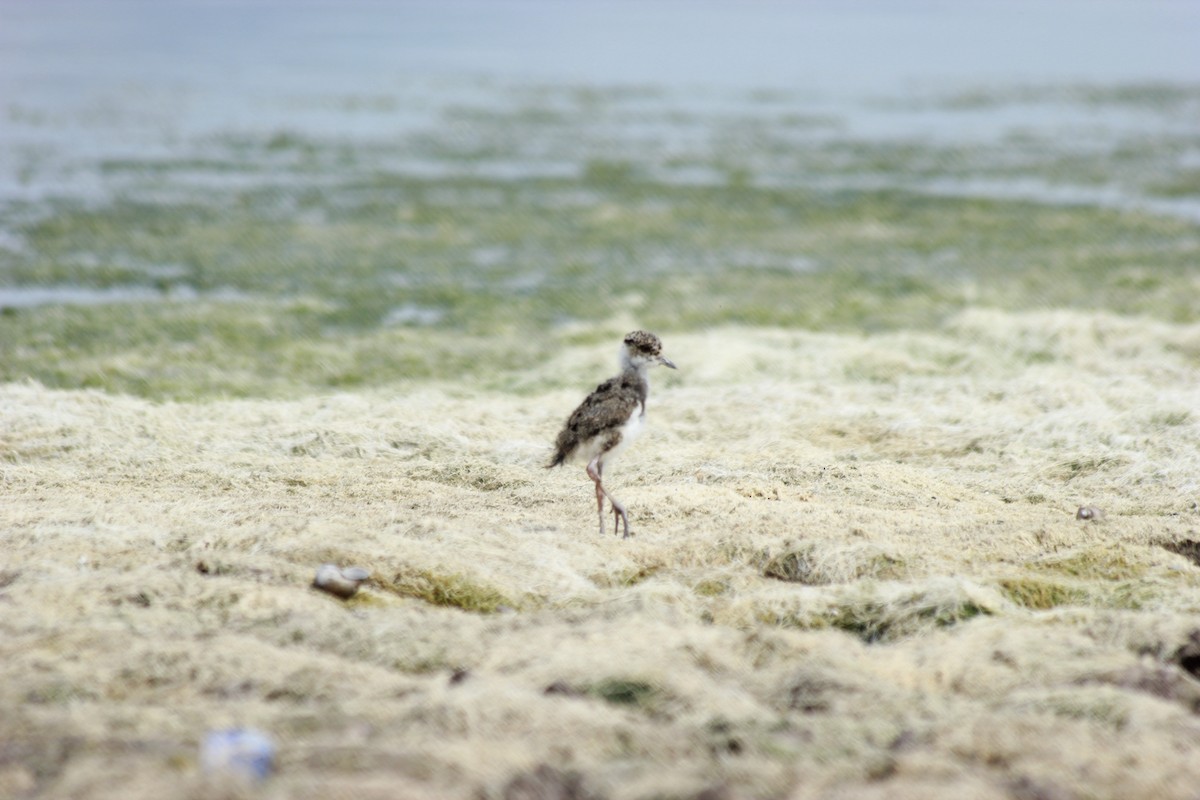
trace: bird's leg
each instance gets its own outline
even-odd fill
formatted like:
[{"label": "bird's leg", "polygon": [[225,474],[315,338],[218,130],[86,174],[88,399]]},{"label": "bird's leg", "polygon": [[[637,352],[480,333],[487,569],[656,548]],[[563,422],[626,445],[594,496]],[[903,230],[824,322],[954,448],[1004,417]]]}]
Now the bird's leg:
[{"label": "bird's leg", "polygon": [[614,515],[614,535],[618,532],[619,525],[623,522],[624,530],[623,538],[630,538],[630,534],[629,525],[626,512],[625,507],[609,495],[608,495]]},{"label": "bird's leg", "polygon": [[598,506],[599,530],[600,535],[603,536],[605,532],[604,505],[604,499],[606,492],[602,486],[601,469],[599,461],[599,456],[588,463],[586,470],[588,475],[595,482],[596,495]]},{"label": "bird's leg", "polygon": [[603,537],[605,530],[603,504],[604,497],[608,499],[612,506],[612,511],[614,515],[614,534],[620,533],[622,522],[624,527],[624,533],[623,538],[629,538],[630,534],[628,521],[625,507],[618,501],[603,487],[602,478],[602,472],[603,464],[598,456],[587,465],[587,473],[595,483],[596,487],[600,524],[600,533]]},{"label": "bird's leg", "polygon": [[601,484],[597,481],[596,486],[596,494],[598,506],[599,534],[603,537],[605,530],[604,498],[605,494]]}]

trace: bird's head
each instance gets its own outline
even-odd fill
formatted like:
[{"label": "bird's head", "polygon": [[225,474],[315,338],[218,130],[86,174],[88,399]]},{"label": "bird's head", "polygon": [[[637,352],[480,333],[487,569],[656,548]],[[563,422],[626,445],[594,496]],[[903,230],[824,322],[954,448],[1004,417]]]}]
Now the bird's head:
[{"label": "bird's head", "polygon": [[660,339],[654,334],[644,331],[635,331],[630,333],[624,338],[620,357],[622,368],[632,367],[641,370],[653,365],[659,364],[676,370],[676,365],[661,353],[662,347]]}]

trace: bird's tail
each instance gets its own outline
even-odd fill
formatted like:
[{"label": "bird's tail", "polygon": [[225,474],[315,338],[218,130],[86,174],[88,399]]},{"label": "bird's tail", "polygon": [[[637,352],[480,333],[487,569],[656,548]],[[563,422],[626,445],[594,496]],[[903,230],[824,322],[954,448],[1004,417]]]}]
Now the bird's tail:
[{"label": "bird's tail", "polygon": [[560,432],[555,443],[555,454],[550,463],[546,465],[547,470],[564,464],[574,449],[573,443],[567,429]]}]

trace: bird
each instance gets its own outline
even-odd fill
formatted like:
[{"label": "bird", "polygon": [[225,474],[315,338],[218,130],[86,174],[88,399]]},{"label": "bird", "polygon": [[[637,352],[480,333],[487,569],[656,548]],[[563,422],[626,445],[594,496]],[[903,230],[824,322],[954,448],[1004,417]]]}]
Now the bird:
[{"label": "bird", "polygon": [[606,498],[611,504],[614,517],[614,535],[623,529],[623,539],[631,535],[626,509],[603,485],[603,469],[639,435],[644,425],[649,386],[646,373],[650,367],[660,365],[677,370],[676,365],[662,353],[662,344],[658,336],[646,331],[638,330],[625,335],[619,354],[620,373],[602,383],[572,412],[557,437],[554,456],[547,468],[554,468],[570,461],[586,461],[586,475],[594,482],[598,509],[600,535],[604,536],[606,528],[604,502]]}]

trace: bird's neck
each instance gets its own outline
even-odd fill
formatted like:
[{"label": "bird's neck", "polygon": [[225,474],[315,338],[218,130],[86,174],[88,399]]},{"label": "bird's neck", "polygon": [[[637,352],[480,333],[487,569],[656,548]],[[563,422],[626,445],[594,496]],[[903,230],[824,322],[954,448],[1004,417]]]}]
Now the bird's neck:
[{"label": "bird's neck", "polygon": [[641,380],[645,381],[649,365],[647,361],[641,359],[635,360],[631,359],[626,353],[622,353],[618,363],[622,374],[637,374]]},{"label": "bird's neck", "polygon": [[621,377],[630,381],[634,386],[636,390],[644,412],[645,404],[648,394],[649,389],[648,376],[648,365],[644,364],[636,366],[625,361],[622,365],[623,369]]}]

